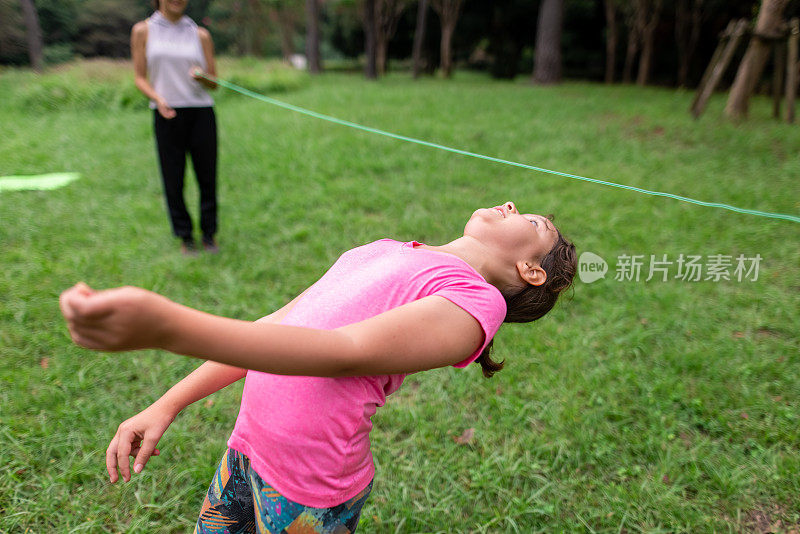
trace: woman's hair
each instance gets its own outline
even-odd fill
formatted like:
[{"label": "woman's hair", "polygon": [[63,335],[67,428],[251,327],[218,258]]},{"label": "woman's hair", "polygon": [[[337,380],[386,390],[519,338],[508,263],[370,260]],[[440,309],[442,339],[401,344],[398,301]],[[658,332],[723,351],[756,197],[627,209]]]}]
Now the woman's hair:
[{"label": "woman's hair", "polygon": [[160,8],[160,0],[152,0],[152,3],[155,10],[159,10]]},{"label": "woman's hair", "polygon": [[[503,295],[506,301],[507,312],[503,322],[514,323],[519,323],[535,321],[543,316],[553,308],[560,294],[571,286],[577,270],[577,263],[576,250],[574,244],[565,239],[559,230],[556,242],[547,254],[541,259],[540,264],[546,274],[546,281],[541,285],[537,286],[529,284],[524,288],[516,293]],[[504,361],[498,362],[493,360],[490,354],[493,344],[493,339],[486,347],[476,361],[481,365],[484,376],[488,378],[504,367]]]}]

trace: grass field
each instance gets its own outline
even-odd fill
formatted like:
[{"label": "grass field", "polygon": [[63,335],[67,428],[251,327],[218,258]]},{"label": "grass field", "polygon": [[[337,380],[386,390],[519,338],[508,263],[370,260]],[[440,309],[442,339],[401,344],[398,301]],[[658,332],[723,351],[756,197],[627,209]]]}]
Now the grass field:
[{"label": "grass field", "polygon": [[[118,424],[146,406],[197,365],[195,360],[153,351],[109,355],[89,352],[71,344],[56,306],[59,292],[81,279],[96,287],[136,284],[212,313],[253,320],[279,307],[318,278],[343,250],[383,237],[439,244],[458,236],[473,209],[513,200],[525,211],[556,214],[556,221],[581,252],[591,251],[608,261],[607,277],[590,284],[577,282],[573,297],[534,325],[503,327],[495,342],[496,356],[507,359],[507,368],[489,381],[477,369],[443,369],[409,377],[374,418],[373,446],[378,472],[359,532],[768,532],[798,532],[800,522],[800,225],[627,192],[450,154],[334,125],[232,94],[219,92],[221,255],[184,258],[170,236],[156,163],[150,113],[133,92],[126,65],[85,64],[40,78],[18,71],[0,72],[0,176],[75,171],[83,178],[57,191],[0,192],[0,532],[189,532],[236,416],[241,383],[188,408],[163,436],[160,455],[127,485],[108,484],[103,453]],[[263,63],[228,61],[222,68],[288,102],[355,122],[472,151],[567,172],[761,210],[800,215],[800,129],[770,120],[768,102],[756,99],[748,122],[736,125],[721,119],[722,97],[715,98],[703,119],[693,122],[687,111],[692,94],[673,90],[573,83],[544,88],[458,72],[452,81],[429,79],[414,82],[400,74],[370,83],[355,75],[329,74],[311,79],[280,71],[281,84],[271,85]],[[762,257],[757,279],[683,281],[672,264],[668,281],[646,280],[650,255],[675,261],[682,255]],[[623,255],[644,255],[640,281],[614,279]],[[196,214],[196,188],[189,179],[187,195]],[[473,439],[464,445],[453,439],[474,428]]]}]

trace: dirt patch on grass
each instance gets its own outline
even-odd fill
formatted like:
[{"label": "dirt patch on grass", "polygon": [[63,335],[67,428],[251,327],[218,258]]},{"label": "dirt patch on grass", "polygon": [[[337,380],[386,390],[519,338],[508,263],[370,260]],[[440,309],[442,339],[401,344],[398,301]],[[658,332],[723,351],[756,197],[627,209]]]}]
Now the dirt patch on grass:
[{"label": "dirt patch on grass", "polygon": [[761,508],[749,511],[745,515],[739,531],[743,533],[754,534],[800,534],[800,524],[790,522],[787,515],[787,511],[779,505],[772,505],[774,506]]}]

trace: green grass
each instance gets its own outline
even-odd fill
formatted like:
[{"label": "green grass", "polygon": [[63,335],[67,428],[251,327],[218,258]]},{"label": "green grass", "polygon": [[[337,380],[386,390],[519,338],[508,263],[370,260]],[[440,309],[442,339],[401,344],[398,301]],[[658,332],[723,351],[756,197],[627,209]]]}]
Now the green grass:
[{"label": "green grass", "polygon": [[[453,155],[329,124],[233,94],[217,93],[220,136],[221,255],[183,258],[169,232],[154,151],[150,113],[139,98],[130,105],[92,96],[55,104],[34,100],[62,71],[38,77],[18,70],[0,73],[0,176],[75,170],[84,177],[59,191],[0,192],[0,532],[181,532],[190,530],[236,415],[241,385],[233,386],[181,414],[159,444],[163,453],[129,484],[110,486],[104,471],[104,451],[118,424],[144,407],[197,365],[195,360],[153,351],[122,354],[90,353],[71,344],[57,308],[58,293],[80,279],[98,287],[137,284],[206,311],[251,320],[274,310],[314,281],[346,249],[383,236],[439,244],[458,236],[472,210],[513,199],[525,211],[549,213],[580,249],[605,257],[611,269],[604,280],[575,287],[574,296],[537,324],[502,328],[495,351],[508,367],[489,381],[477,369],[444,369],[412,376],[376,415],[372,441],[379,474],[359,527],[364,532],[740,532],[776,524],[786,533],[800,525],[800,316],[800,225],[698,207]],[[351,121],[476,152],[601,179],[767,211],[800,214],[800,130],[769,119],[769,102],[756,99],[748,122],[736,125],[721,119],[724,100],[718,95],[700,122],[689,118],[690,93],[662,89],[570,83],[544,88],[459,73],[450,81],[391,76],[376,83],[345,74],[293,78],[279,99]],[[619,254],[758,255],[763,257],[757,282],[615,282],[614,265]],[[76,93],[91,95],[108,86],[115,95],[131,92],[126,65],[98,69],[96,77],[78,75],[95,67],[82,64],[68,68]],[[268,68],[261,62],[226,62],[219,71],[244,83]],[[474,440],[463,446],[453,439],[474,427]],[[187,197],[196,209],[197,188],[188,180]]]}]

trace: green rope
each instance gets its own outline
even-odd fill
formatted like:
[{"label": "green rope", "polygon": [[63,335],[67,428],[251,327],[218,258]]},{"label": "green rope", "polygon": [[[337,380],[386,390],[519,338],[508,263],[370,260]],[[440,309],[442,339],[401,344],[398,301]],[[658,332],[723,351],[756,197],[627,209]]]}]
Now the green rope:
[{"label": "green rope", "polygon": [[707,202],[665,192],[653,191],[631,186],[547,169],[535,166],[493,157],[458,149],[373,128],[312,111],[271,98],[249,90],[222,79],[203,76],[203,77],[224,87],[249,97],[293,111],[337,124],[388,137],[475,158],[583,181],[633,191],[647,195],[665,197],[702,206],[720,208],[740,213],[800,223],[800,217],[792,215],[767,212],[757,210],[747,209],[716,202]]}]

